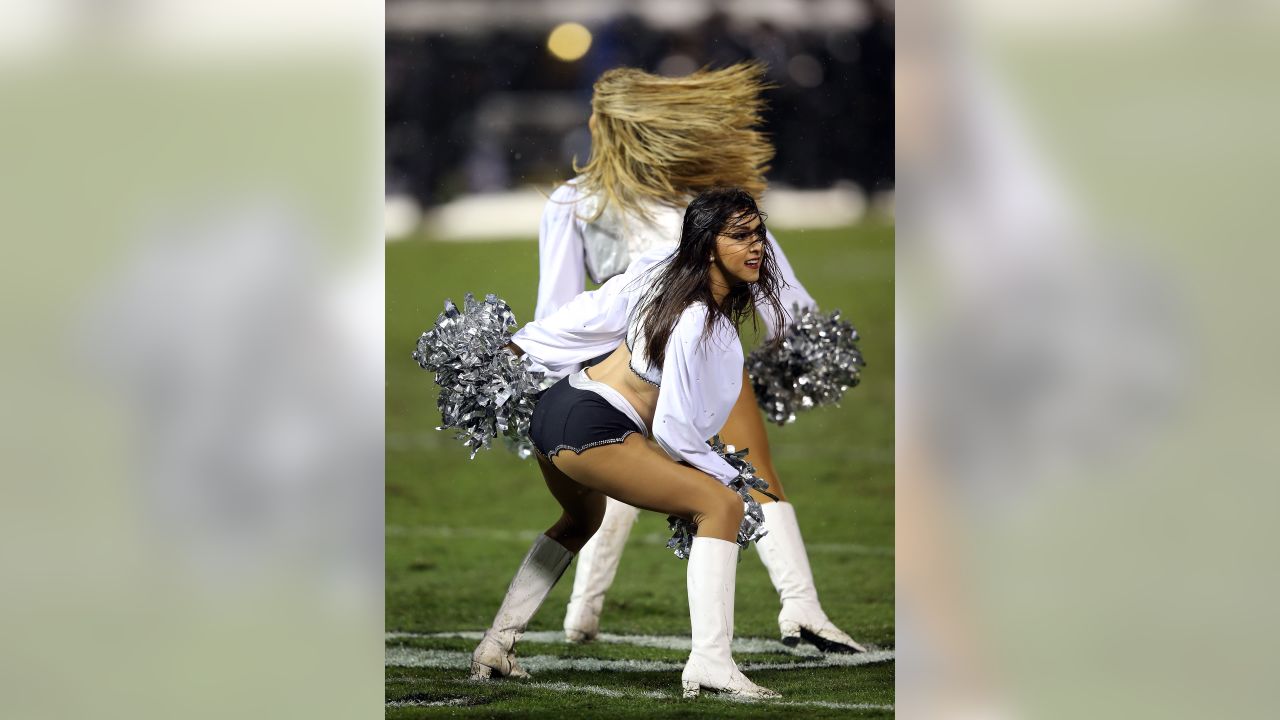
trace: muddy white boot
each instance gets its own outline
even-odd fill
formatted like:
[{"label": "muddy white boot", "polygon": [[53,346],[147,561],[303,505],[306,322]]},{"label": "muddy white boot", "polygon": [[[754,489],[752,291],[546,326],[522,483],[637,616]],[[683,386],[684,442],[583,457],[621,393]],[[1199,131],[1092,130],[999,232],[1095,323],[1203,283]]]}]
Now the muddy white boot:
[{"label": "muddy white boot", "polygon": [[692,631],[692,651],[682,674],[683,695],[687,698],[697,697],[703,689],[747,699],[768,699],[781,697],[780,693],[755,685],[740,672],[731,656],[738,546],[731,542],[712,538],[694,537],[687,568],[687,583]]},{"label": "muddy white boot", "polygon": [[473,653],[471,667],[471,679],[489,679],[495,677],[528,678],[528,673],[516,663],[514,647],[533,616],[572,560],[573,553],[545,535],[540,535],[535,541],[517,571],[491,627],[486,631],[480,643]]},{"label": "muddy white boot", "polygon": [[787,502],[770,502],[762,505],[767,534],[755,545],[782,602],[782,609],[778,618],[782,639],[786,645],[794,647],[803,639],[825,652],[860,653],[866,650],[830,621],[821,607],[793,506]]},{"label": "muddy white boot", "polygon": [[588,642],[597,636],[605,594],[611,585],[630,531],[639,514],[640,510],[609,497],[601,526],[578,554],[573,590],[566,612],[564,627],[566,638],[571,643]]}]

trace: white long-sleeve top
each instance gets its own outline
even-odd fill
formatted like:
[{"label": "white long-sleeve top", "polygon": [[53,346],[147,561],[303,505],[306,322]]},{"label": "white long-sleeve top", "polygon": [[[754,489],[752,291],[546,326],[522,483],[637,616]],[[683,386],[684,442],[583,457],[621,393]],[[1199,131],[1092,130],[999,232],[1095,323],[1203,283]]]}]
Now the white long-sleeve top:
[{"label": "white long-sleeve top", "polygon": [[[737,472],[705,442],[721,430],[740,392],[744,357],[736,330],[726,318],[718,322],[708,334],[706,327],[707,306],[696,302],[683,311],[666,346],[663,368],[650,367],[645,359],[634,353],[631,360],[632,371],[660,387],[650,433],[672,459],[683,461],[727,484],[737,476]],[[674,248],[657,248],[641,255],[624,274],[611,279],[598,289],[579,293],[558,310],[526,325],[511,338],[534,362],[535,369],[561,376],[584,361],[613,350],[626,339],[638,351],[644,340],[634,311]]]},{"label": "white long-sleeve top", "polygon": [[[594,214],[596,199],[579,192],[576,179],[562,185],[552,193],[542,216],[539,235],[539,285],[535,320],[545,318],[583,292],[589,267],[595,281],[603,282],[625,270],[630,264],[649,251],[661,248],[674,249],[680,240],[684,209],[655,204],[649,207],[650,218],[623,217],[608,207],[597,220],[588,223],[583,219]],[[797,278],[785,254],[767,227],[766,236],[781,274],[780,300],[784,311],[783,327],[776,327],[772,313],[761,313],[770,340],[790,324],[793,305],[803,308],[816,307],[816,303]]]}]

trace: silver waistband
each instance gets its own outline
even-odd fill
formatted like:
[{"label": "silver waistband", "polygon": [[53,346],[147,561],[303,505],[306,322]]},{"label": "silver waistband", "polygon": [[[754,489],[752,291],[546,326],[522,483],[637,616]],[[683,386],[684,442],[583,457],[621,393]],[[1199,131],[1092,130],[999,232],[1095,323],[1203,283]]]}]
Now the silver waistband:
[{"label": "silver waistband", "polygon": [[603,398],[613,407],[628,417],[647,438],[649,435],[649,431],[636,409],[615,389],[603,383],[591,379],[584,368],[568,377],[570,385],[576,389],[593,392]]}]

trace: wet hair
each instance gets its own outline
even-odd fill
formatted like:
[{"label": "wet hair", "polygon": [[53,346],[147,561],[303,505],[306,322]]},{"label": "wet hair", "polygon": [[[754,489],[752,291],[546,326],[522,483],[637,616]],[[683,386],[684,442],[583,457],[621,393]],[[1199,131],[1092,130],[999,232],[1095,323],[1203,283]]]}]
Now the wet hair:
[{"label": "wet hair", "polygon": [[[783,282],[769,242],[763,242],[758,281],[734,284],[721,304],[716,302],[712,293],[709,258],[717,253],[719,235],[745,239],[749,233],[764,241],[766,215],[760,211],[752,195],[743,188],[712,188],[696,196],[685,211],[680,243],[672,259],[651,269],[657,275],[635,311],[646,340],[645,358],[651,366],[662,368],[666,346],[684,310],[696,301],[707,305],[705,337],[709,336],[716,323],[725,319],[737,329],[748,316],[754,318],[753,309],[773,313],[778,328],[782,326],[784,317],[779,292]],[[761,221],[753,231],[749,226],[757,217]]]},{"label": "wet hair", "polygon": [[655,203],[676,207],[685,204],[695,194],[714,187],[737,186],[759,199],[766,187],[765,175],[775,151],[759,128],[762,120],[765,66],[757,62],[745,62],[719,70],[704,69],[684,77],[663,77],[632,68],[616,68],[603,73],[593,86],[592,109],[595,115],[590,159],[584,167],[573,166],[583,193],[599,197],[594,214],[584,220],[593,221],[610,205],[627,214],[647,216],[646,206]]}]

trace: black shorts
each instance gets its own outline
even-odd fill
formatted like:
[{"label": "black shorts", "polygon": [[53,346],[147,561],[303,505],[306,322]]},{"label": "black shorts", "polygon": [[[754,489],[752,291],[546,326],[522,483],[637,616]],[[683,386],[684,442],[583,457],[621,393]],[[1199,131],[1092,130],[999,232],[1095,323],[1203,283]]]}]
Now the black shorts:
[{"label": "black shorts", "polygon": [[559,451],[567,449],[577,453],[602,445],[622,443],[631,433],[641,432],[633,420],[596,392],[573,387],[569,377],[565,377],[548,389],[537,402],[531,419],[530,438],[536,448],[544,457],[553,458]]}]

